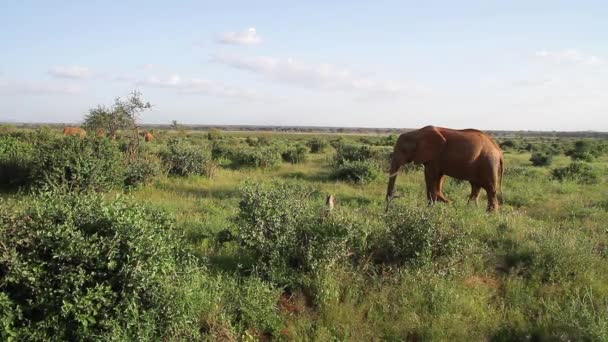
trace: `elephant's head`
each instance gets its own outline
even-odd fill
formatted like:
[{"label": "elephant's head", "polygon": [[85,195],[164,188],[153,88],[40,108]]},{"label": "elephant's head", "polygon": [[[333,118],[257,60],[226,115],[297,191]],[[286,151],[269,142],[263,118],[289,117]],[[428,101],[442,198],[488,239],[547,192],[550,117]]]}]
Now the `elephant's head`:
[{"label": "elephant's head", "polygon": [[419,164],[423,164],[436,159],[440,156],[441,151],[447,142],[445,138],[438,129],[432,126],[428,126],[421,129],[408,132],[401,134],[395,144],[389,172],[389,179],[386,197],[387,202],[393,197],[396,178],[400,168],[405,164],[412,162]]}]

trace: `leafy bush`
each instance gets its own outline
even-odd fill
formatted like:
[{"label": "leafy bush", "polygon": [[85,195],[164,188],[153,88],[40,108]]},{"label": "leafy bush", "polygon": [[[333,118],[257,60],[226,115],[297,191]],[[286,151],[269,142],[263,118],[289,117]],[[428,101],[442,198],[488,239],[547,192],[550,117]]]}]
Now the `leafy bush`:
[{"label": "leafy bush", "polygon": [[534,166],[547,166],[551,164],[553,159],[553,157],[551,154],[545,153],[536,152],[531,155],[531,156],[530,160]]},{"label": "leafy bush", "polygon": [[76,137],[66,137],[57,139],[43,140],[37,144],[37,154],[34,162],[33,179],[39,185],[46,188],[55,189],[65,187],[77,191],[85,191],[89,190],[100,191],[105,191],[117,185],[121,185],[124,171],[122,156],[116,144],[108,139],[99,139],[89,138],[83,139]]},{"label": "leafy bush", "polygon": [[128,187],[137,187],[135,186],[150,184],[152,181],[163,173],[163,164],[156,156],[148,154],[150,155],[141,155],[135,160],[128,163],[125,170],[125,177],[124,184]]},{"label": "leafy bush", "polygon": [[567,167],[557,168],[552,171],[552,177],[557,180],[562,181],[566,180],[575,181],[582,184],[595,184],[599,183],[600,177],[598,171],[594,169],[591,165],[581,162],[572,162]]},{"label": "leafy bush", "polygon": [[0,139],[0,187],[14,187],[27,185],[30,179],[32,164],[34,156],[34,149],[32,145],[10,136],[2,136]]},{"label": "leafy bush", "polygon": [[252,167],[271,168],[279,166],[282,160],[281,155],[276,148],[268,147],[262,147],[258,148],[253,148],[241,149],[235,152],[232,157],[233,163],[238,166]]},{"label": "leafy bush", "polygon": [[599,148],[589,141],[585,140],[580,140],[575,142],[574,148],[566,152],[566,155],[570,156],[573,161],[578,161],[591,162],[598,157],[600,153]]},{"label": "leafy bush", "polygon": [[218,129],[212,129],[208,131],[207,135],[207,139],[210,140],[214,141],[215,140],[221,140],[222,138],[222,131]]},{"label": "leafy bush", "polygon": [[314,138],[313,138],[307,142],[307,146],[310,148],[310,152],[313,153],[321,153],[325,151],[329,145],[329,144],[326,140],[321,138],[316,137]]},{"label": "leafy bush", "polygon": [[311,190],[301,186],[278,183],[270,184],[248,184],[243,187],[237,220],[237,230],[236,237],[242,247],[256,259],[256,269],[265,277],[280,285],[292,286],[297,280],[297,272],[310,272],[324,264],[337,262],[346,258],[351,245],[350,241],[355,241],[359,231],[353,221],[339,215],[322,218],[313,207],[309,197]]},{"label": "leafy bush", "polygon": [[434,261],[442,257],[450,258],[459,255],[465,246],[466,234],[456,228],[450,217],[438,211],[439,208],[435,208],[408,206],[393,207],[386,218],[386,228],[376,232],[371,244],[372,253],[378,261],[383,262],[402,264],[422,264]]},{"label": "leafy bush", "polygon": [[374,154],[372,150],[368,145],[364,145],[341,144],[336,148],[337,152],[335,158],[336,164],[340,165],[348,161],[352,162],[355,161],[364,161],[372,158]]},{"label": "leafy bush", "polygon": [[214,163],[211,160],[209,152],[198,146],[193,145],[182,139],[173,139],[168,142],[167,149],[161,153],[162,160],[167,164],[170,174],[181,176],[196,175],[204,175],[210,177],[214,176],[216,168]]},{"label": "leafy bush", "polygon": [[294,164],[305,162],[307,158],[307,154],[309,149],[305,146],[301,145],[297,145],[288,148],[288,149],[282,152],[281,156],[284,161]]},{"label": "leafy bush", "polygon": [[333,179],[350,181],[357,183],[368,183],[378,178],[380,174],[377,164],[375,162],[368,160],[361,161],[344,161],[340,164],[334,165],[331,176]]},{"label": "leafy bush", "polygon": [[173,286],[180,281],[179,274],[189,274],[192,263],[190,257],[182,253],[183,246],[174,232],[172,222],[163,215],[129,203],[121,199],[107,205],[99,195],[91,194],[77,196],[46,192],[25,203],[24,209],[0,207],[0,293],[0,315],[2,327],[0,337],[5,340],[161,340],[180,316],[177,304],[185,302],[176,295]]}]

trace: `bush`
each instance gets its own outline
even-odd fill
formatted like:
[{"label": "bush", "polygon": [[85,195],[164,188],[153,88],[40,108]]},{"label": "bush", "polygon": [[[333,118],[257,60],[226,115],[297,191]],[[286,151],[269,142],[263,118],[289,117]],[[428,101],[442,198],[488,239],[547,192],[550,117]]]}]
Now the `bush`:
[{"label": "bush", "polygon": [[29,183],[30,179],[32,164],[34,156],[34,147],[30,144],[21,141],[11,136],[2,136],[0,139],[0,187],[15,187],[27,185]]},{"label": "bush", "polygon": [[375,162],[368,160],[361,161],[345,161],[340,164],[334,165],[331,176],[333,179],[350,181],[357,183],[368,183],[378,178],[380,174],[377,164]]},{"label": "bush", "polygon": [[452,258],[460,254],[464,248],[467,234],[457,229],[449,217],[438,211],[439,208],[400,206],[392,208],[386,219],[386,226],[384,230],[377,231],[372,239],[371,247],[372,253],[378,262],[421,265],[430,262],[436,261],[440,258]]},{"label": "bush", "polygon": [[181,279],[177,275],[191,273],[191,258],[181,252],[183,247],[175,233],[171,221],[163,215],[129,203],[121,199],[107,205],[99,195],[89,194],[77,196],[54,193],[46,193],[35,197],[25,204],[25,209],[0,210],[0,315],[2,327],[0,337],[5,340],[160,340],[180,316],[175,303],[183,303],[183,299],[176,296],[172,286]]},{"label": "bush", "polygon": [[282,160],[281,155],[277,149],[270,147],[262,147],[258,148],[253,148],[241,149],[235,152],[232,158],[233,163],[238,166],[252,167],[271,168],[279,166]]},{"label": "bush", "polygon": [[551,164],[553,159],[553,155],[546,153],[537,152],[532,154],[530,160],[534,166],[547,166]]},{"label": "bush", "polygon": [[297,282],[298,272],[305,273],[314,271],[324,264],[331,264],[343,260],[349,255],[348,250],[357,238],[359,230],[353,220],[338,215],[322,218],[314,208],[309,197],[311,190],[300,186],[280,183],[270,184],[247,184],[243,187],[237,220],[237,230],[236,237],[242,247],[256,259],[256,270],[265,277],[280,285],[291,286]]},{"label": "bush", "polygon": [[307,154],[309,149],[305,146],[301,145],[294,146],[290,147],[281,154],[283,160],[290,163],[295,164],[301,163],[305,162],[307,158]]},{"label": "bush", "polygon": [[198,175],[204,175],[210,177],[214,177],[216,169],[215,165],[211,160],[209,152],[197,146],[192,145],[186,141],[179,139],[172,139],[169,142],[166,150],[161,153],[161,158],[167,165],[170,174],[179,176]]},{"label": "bush", "polygon": [[100,191],[105,191],[122,183],[124,170],[122,156],[116,144],[108,139],[100,139],[90,138],[82,139],[78,137],[66,137],[58,139],[42,140],[37,144],[37,155],[34,162],[33,173],[34,181],[42,187],[51,189],[66,188],[76,191],[85,191],[89,190]]},{"label": "bush", "polygon": [[574,148],[566,152],[566,155],[570,156],[573,161],[577,161],[592,162],[595,158],[599,156],[600,152],[598,146],[594,146],[590,141],[584,140],[575,141]]},{"label": "bush", "polygon": [[374,154],[372,150],[369,146],[363,145],[340,144],[337,148],[337,152],[335,158],[335,162],[340,165],[348,161],[364,161],[372,158]]},{"label": "bush", "polygon": [[314,137],[316,138],[313,138],[307,142],[307,146],[310,148],[310,152],[313,153],[321,153],[325,151],[329,146],[329,143],[325,140],[320,138]]},{"label": "bush", "polygon": [[146,185],[151,183],[154,179],[163,174],[163,166],[161,161],[154,155],[141,155],[135,160],[126,165],[124,185],[128,187],[136,187],[140,185]]},{"label": "bush", "polygon": [[595,184],[599,183],[600,177],[598,171],[594,169],[591,165],[581,162],[571,162],[568,166],[561,168],[557,168],[552,171],[552,177],[558,181],[562,181],[566,180],[575,181],[582,184]]}]

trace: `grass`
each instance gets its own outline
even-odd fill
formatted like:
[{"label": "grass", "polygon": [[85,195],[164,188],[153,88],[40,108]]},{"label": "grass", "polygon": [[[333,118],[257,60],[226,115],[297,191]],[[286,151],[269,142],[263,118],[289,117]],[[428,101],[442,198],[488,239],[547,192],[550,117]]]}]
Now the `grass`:
[{"label": "grass", "polygon": [[[470,184],[449,179],[445,186],[445,193],[452,201],[450,205],[438,204],[434,209],[449,218],[468,239],[462,257],[447,264],[431,263],[419,267],[405,266],[376,267],[371,260],[363,260],[352,266],[334,265],[316,272],[314,291],[305,287],[286,293],[274,290],[254,290],[269,288],[258,284],[239,294],[243,298],[237,313],[230,317],[230,298],[202,306],[212,311],[200,314],[207,337],[211,339],[278,339],[303,341],[332,340],[488,340],[497,341],[530,340],[608,340],[608,188],[605,156],[592,164],[603,171],[601,184],[585,185],[568,181],[561,183],[550,178],[551,169],[567,165],[569,157],[557,156],[550,167],[532,167],[529,153],[507,152],[503,187],[505,204],[497,215],[485,213],[485,193],[480,197],[479,206],[467,205]],[[246,181],[261,182],[279,179],[290,182],[307,184],[323,195],[332,194],[337,198],[336,210],[352,213],[372,229],[383,224],[386,181],[384,177],[363,186],[330,179],[328,165],[334,152],[330,147],[324,154],[310,154],[308,161],[302,164],[283,164],[278,168],[268,170],[222,168],[212,180],[201,176],[160,178],[151,185],[131,191],[134,200],[154,209],[171,213],[202,263],[207,264],[219,287],[256,280],[255,261],[245,254],[234,241],[222,242],[218,237],[224,231],[234,229],[240,196],[239,187]],[[425,207],[423,175],[420,170],[400,174],[397,180],[398,191],[405,196],[397,200],[402,207]],[[274,314],[252,301],[259,295],[271,298],[279,321],[269,323],[262,320]],[[309,138],[308,134],[282,134],[275,136],[264,132],[274,138],[299,140]],[[266,323],[276,327],[268,337],[260,330]],[[240,139],[260,134],[239,132],[229,134]],[[253,318],[242,318],[246,307],[251,307]],[[255,322],[235,327],[234,321]],[[12,194],[1,197],[25,196]]]}]

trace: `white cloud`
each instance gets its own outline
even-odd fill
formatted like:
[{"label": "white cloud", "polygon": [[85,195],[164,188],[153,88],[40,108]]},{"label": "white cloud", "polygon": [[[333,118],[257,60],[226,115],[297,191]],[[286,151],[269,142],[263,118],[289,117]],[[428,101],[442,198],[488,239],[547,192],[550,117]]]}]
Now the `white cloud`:
[{"label": "white cloud", "polygon": [[75,65],[70,66],[57,66],[51,69],[49,72],[52,76],[59,78],[80,79],[86,79],[92,77],[93,75],[92,71],[87,67]]},{"label": "white cloud", "polygon": [[586,54],[577,50],[573,49],[569,49],[565,50],[552,51],[544,50],[540,50],[535,53],[535,57],[545,61],[557,64],[565,64],[588,65],[598,65],[602,63],[602,60],[598,57],[594,55]]},{"label": "white cloud", "polygon": [[183,79],[178,74],[174,74],[166,78],[162,78],[157,76],[151,76],[144,80],[136,82],[137,85],[141,86],[176,89],[179,92],[183,94],[200,94],[223,97],[247,99],[254,99],[259,97],[259,95],[256,91],[228,85],[221,82],[198,78]]},{"label": "white cloud", "polygon": [[321,64],[306,64],[290,58],[284,59],[260,56],[213,56],[212,61],[235,68],[250,71],[264,76],[273,80],[304,87],[328,90],[353,91],[365,94],[398,95],[406,91],[417,91],[423,88],[416,86],[405,86],[398,82],[374,79],[355,72],[347,68],[325,63]]},{"label": "white cloud", "polygon": [[70,84],[65,84],[45,82],[17,81],[0,80],[0,93],[5,94],[15,94],[38,95],[74,95],[79,94],[83,91],[79,86]]},{"label": "white cloud", "polygon": [[256,30],[253,26],[243,31],[237,32],[229,31],[231,32],[224,32],[219,39],[218,42],[226,44],[241,45],[256,45],[261,43],[262,41],[261,37],[258,35]]}]

